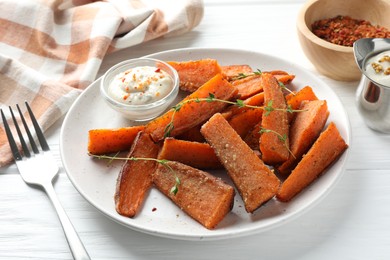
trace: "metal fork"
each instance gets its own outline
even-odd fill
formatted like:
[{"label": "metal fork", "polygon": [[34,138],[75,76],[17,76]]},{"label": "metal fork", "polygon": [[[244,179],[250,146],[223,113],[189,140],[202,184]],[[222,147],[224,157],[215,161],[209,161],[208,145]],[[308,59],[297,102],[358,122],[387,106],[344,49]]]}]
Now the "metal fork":
[{"label": "metal fork", "polygon": [[27,102],[25,102],[28,112],[35,130],[35,132],[41,147],[41,152],[39,149],[28,127],[19,105],[16,105],[18,111],[28,137],[32,151],[29,150],[26,142],[23,137],[22,133],[13,112],[12,108],[9,107],[16,131],[19,137],[23,152],[24,154],[20,153],[14,138],[2,109],[0,109],[3,123],[13,156],[19,171],[23,179],[26,183],[41,186],[47,194],[51,201],[57,213],[74,259],[81,260],[91,259],[90,258],[83,244],[75,230],[72,224],[61,205],[53,187],[52,181],[57,174],[59,169],[51,153],[48,145],[40,127],[30,107]]}]

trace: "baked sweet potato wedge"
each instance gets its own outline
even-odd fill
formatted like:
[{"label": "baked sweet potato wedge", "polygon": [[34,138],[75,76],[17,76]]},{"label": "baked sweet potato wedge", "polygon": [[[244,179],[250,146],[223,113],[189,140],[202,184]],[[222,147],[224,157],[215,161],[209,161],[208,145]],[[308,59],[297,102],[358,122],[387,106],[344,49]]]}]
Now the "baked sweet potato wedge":
[{"label": "baked sweet potato wedge", "polygon": [[[297,92],[295,93],[291,93],[285,96],[287,104],[293,109],[299,109],[300,106],[303,101],[307,101],[318,100],[318,99],[313,90],[310,86],[305,86],[305,87],[301,89]],[[288,115],[288,119],[290,123],[294,120],[297,114],[295,113],[291,113],[289,114]]]},{"label": "baked sweet potato wedge", "polygon": [[[154,184],[162,193],[168,197],[179,207],[190,216],[208,229],[214,229],[220,222],[232,209],[234,201],[235,191],[233,187],[227,184],[220,179],[206,172],[199,170],[178,162],[169,161],[164,165],[158,165],[157,169],[153,175],[153,180]],[[180,181],[176,195],[171,192],[171,188],[175,185],[175,174]]]},{"label": "baked sweet potato wedge", "polygon": [[[254,95],[242,101],[244,105],[253,106],[263,106],[264,102],[264,93],[262,92],[259,93]],[[243,107],[240,107],[235,105],[231,105],[222,111],[221,114],[228,120],[235,115],[239,114],[240,113],[244,110]]]},{"label": "baked sweet potato wedge", "polygon": [[229,81],[232,80],[241,75],[247,75],[253,72],[251,67],[249,65],[243,64],[245,65],[231,65],[221,66],[221,69],[222,73]]},{"label": "baked sweet potato wedge", "polygon": [[253,150],[256,151],[260,151],[259,148],[259,142],[261,134],[261,123],[262,125],[261,119],[246,135],[243,139],[246,144]]},{"label": "baked sweet potato wedge", "polygon": [[186,61],[181,62],[175,61],[168,61],[167,63],[173,67],[178,73],[180,80],[180,89],[184,91],[193,92],[195,91],[205,83],[213,77],[221,72],[221,68],[218,63],[216,59],[200,59],[202,60]]},{"label": "baked sweet potato wedge", "polygon": [[304,111],[297,113],[296,118],[290,128],[290,151],[294,156],[290,155],[289,159],[281,165],[277,167],[278,172],[284,175],[288,175],[291,171],[301,159],[303,154],[306,153],[311,146],[318,137],[323,129],[327,120],[329,113],[326,100],[315,100],[311,101],[304,101],[299,109]]},{"label": "baked sweet potato wedge", "polygon": [[111,129],[95,129],[89,130],[88,135],[88,152],[96,155],[112,153],[122,151],[129,150],[136,136],[140,131],[144,130],[145,126],[130,126],[132,127],[127,127]]},{"label": "baked sweet potato wedge", "polygon": [[[262,128],[267,131],[261,134],[260,141],[260,150],[262,154],[262,159],[266,164],[273,165],[282,163],[288,159],[289,155],[289,126],[286,108],[287,108],[286,102],[282,90],[274,76],[264,72],[262,75],[264,91],[264,102],[265,106],[271,106],[274,110],[268,113],[264,113],[262,120]],[[283,141],[281,137],[283,137]]]},{"label": "baked sweet potato wedge", "polygon": [[[129,217],[134,217],[139,210],[146,195],[152,184],[152,175],[156,168],[156,161],[146,161],[140,160],[135,161],[129,160],[124,163],[118,176],[117,181],[115,196],[114,195],[115,201],[116,211],[121,215]],[[134,142],[128,155],[128,157],[141,158],[157,158],[159,146],[153,142],[149,134],[140,131]]]},{"label": "baked sweet potato wedge", "polygon": [[204,85],[188,96],[181,102],[183,104],[178,112],[173,109],[171,109],[161,116],[153,120],[146,125],[145,132],[149,133],[156,142],[161,140],[166,137],[167,129],[170,123],[174,128],[169,133],[169,137],[174,137],[187,131],[205,121],[213,114],[222,110],[228,105],[221,102],[199,102],[193,101],[185,103],[188,100],[195,100],[198,98],[208,98],[212,94],[216,98],[225,100],[229,100],[236,96],[237,90],[220,74],[218,74],[204,84]]},{"label": "baked sweet potato wedge", "polygon": [[166,138],[160,151],[158,157],[160,159],[164,159],[172,161],[177,161],[192,167],[200,169],[215,169],[222,168],[221,164],[216,156],[214,151],[209,144],[175,139],[173,138]]},{"label": "baked sweet potato wedge", "polygon": [[256,106],[260,106],[264,104],[264,92],[260,92],[242,101],[246,105]]},{"label": "baked sweet potato wedge", "polygon": [[228,121],[234,130],[238,133],[241,138],[244,138],[254,126],[262,120],[263,110],[258,108],[241,108],[242,112],[231,117]]},{"label": "baked sweet potato wedge", "polygon": [[239,136],[220,113],[216,113],[202,126],[201,131],[207,141],[213,148],[217,156],[225,168],[240,194],[243,200],[247,212],[252,213],[258,208],[273,197],[278,190],[280,183],[278,178],[274,174]]},{"label": "baked sweet potato wedge", "polygon": [[286,100],[287,104],[291,106],[293,110],[294,109],[298,109],[301,105],[302,101],[307,101],[318,100],[318,99],[313,90],[310,86],[306,86],[304,87],[294,94],[290,93],[291,94],[286,95]]},{"label": "baked sweet potato wedge", "polygon": [[177,135],[175,138],[182,140],[197,142],[202,142],[200,143],[206,142],[202,134],[201,136],[200,130],[202,123],[200,124],[195,126],[189,129],[181,134]]},{"label": "baked sweet potato wedge", "polygon": [[325,169],[335,161],[348,147],[347,145],[341,136],[335,124],[331,122],[323,133],[322,132],[311,148],[303,157],[296,167],[282,184],[277,194],[277,199],[283,202],[289,201],[309,185],[324,172]]},{"label": "baked sweet potato wedge", "polygon": [[287,72],[280,70],[274,70],[272,71],[265,72],[263,73],[268,73],[273,75],[278,81],[286,85],[291,83],[295,77],[295,75],[287,73]]},{"label": "baked sweet potato wedge", "polygon": [[238,92],[238,95],[240,99],[246,99],[262,91],[263,91],[262,80],[262,75],[251,75],[244,78],[232,81],[232,85],[237,88]]}]

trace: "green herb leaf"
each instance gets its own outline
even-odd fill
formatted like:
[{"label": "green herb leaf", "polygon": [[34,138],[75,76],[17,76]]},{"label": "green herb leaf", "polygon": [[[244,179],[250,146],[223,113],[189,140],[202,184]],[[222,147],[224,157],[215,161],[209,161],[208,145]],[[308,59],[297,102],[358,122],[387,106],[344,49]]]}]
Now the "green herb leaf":
[{"label": "green herb leaf", "polygon": [[288,106],[287,104],[287,109],[285,110],[289,113],[293,113],[294,111],[290,103]]},{"label": "green herb leaf", "polygon": [[260,134],[264,133],[268,133],[272,131],[270,130],[265,128],[261,128],[259,132]]},{"label": "green herb leaf", "polygon": [[170,189],[170,193],[173,193],[171,194],[176,195],[178,191],[178,187],[175,185]]},{"label": "green herb leaf", "polygon": [[236,78],[237,79],[242,79],[247,77],[247,75],[243,73],[239,73]]},{"label": "green herb leaf", "polygon": [[278,82],[279,86],[283,89],[286,89],[286,87],[283,82],[279,81]]},{"label": "green herb leaf", "polygon": [[213,102],[215,98],[215,95],[213,93],[209,93],[209,95],[206,99],[206,102]]},{"label": "green herb leaf", "polygon": [[171,133],[174,128],[174,125],[172,120],[170,123],[168,123],[164,130],[164,135],[165,139],[166,137],[170,137],[171,135]]},{"label": "green herb leaf", "polygon": [[237,106],[243,108],[241,107],[245,107],[245,102],[244,104],[243,100],[237,99],[236,102]]},{"label": "green herb leaf", "polygon": [[261,75],[262,73],[262,71],[260,69],[256,69],[258,70],[252,73],[256,75]]},{"label": "green herb leaf", "polygon": [[273,110],[274,112],[273,104],[273,100],[270,100],[264,108],[265,112],[266,110],[265,116],[268,116]]},{"label": "green herb leaf", "polygon": [[181,108],[182,107],[182,103],[178,103],[177,105],[173,106],[174,111],[178,112]]}]

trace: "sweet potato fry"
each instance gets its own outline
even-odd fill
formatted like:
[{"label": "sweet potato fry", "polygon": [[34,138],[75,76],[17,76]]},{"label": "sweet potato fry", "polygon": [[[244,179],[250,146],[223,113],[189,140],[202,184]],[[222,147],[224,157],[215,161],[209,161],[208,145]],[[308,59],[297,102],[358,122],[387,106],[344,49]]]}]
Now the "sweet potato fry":
[{"label": "sweet potato fry", "polygon": [[167,63],[171,65],[178,73],[180,80],[180,89],[184,91],[193,92],[195,91],[205,83],[213,77],[221,72],[221,68],[218,63],[216,59],[201,59],[203,60],[187,61],[180,62],[174,61],[168,61]]},{"label": "sweet potato fry", "polygon": [[[153,175],[153,181],[155,185],[162,193],[168,197],[179,207],[190,216],[208,229],[214,229],[218,224],[231,210],[233,206],[235,191],[233,187],[227,184],[220,179],[210,174],[183,164],[178,162],[169,161],[166,166],[162,165],[158,165],[157,169]],[[181,180],[176,194],[170,193],[171,189],[175,184],[175,174]]]},{"label": "sweet potato fry", "polygon": [[302,101],[308,100],[306,101],[318,100],[317,96],[315,94],[310,86],[305,86],[304,88],[300,89],[297,93],[293,94],[289,93],[291,94],[286,95],[286,98],[287,104],[291,106],[293,110],[294,109],[298,109],[300,106]]},{"label": "sweet potato fry", "polygon": [[242,101],[246,105],[256,106],[260,106],[264,104],[264,92],[260,92]]},{"label": "sweet potato fry", "polygon": [[136,136],[140,131],[144,130],[145,126],[130,126],[132,127],[127,127],[111,129],[95,129],[89,130],[88,135],[88,153],[99,155],[100,154],[106,154],[115,152],[128,150],[131,146]]},{"label": "sweet potato fry", "polygon": [[214,151],[209,144],[205,143],[194,142],[175,139],[173,138],[166,138],[160,151],[158,157],[160,159],[165,159],[173,161],[177,161],[195,168],[202,169],[215,169],[222,168],[221,164],[216,156]]},{"label": "sweet potato fry", "polygon": [[289,159],[281,165],[277,167],[278,172],[284,175],[288,175],[300,160],[303,154],[307,152],[307,151],[318,137],[323,129],[328,117],[329,113],[327,106],[327,102],[320,100],[315,100],[313,101],[304,101],[300,109],[305,111],[297,113],[296,118],[290,128],[290,151],[294,156],[290,155]]},{"label": "sweet potato fry", "polygon": [[245,74],[247,75],[248,74],[252,73],[252,68],[248,65],[227,65],[225,66],[221,66],[222,73],[229,81],[240,75]]},{"label": "sweet potato fry", "polygon": [[247,98],[256,94],[262,91],[263,91],[262,80],[262,75],[252,75],[247,77],[240,79],[232,81],[233,86],[235,86],[238,90],[238,95],[240,99],[247,99]]},{"label": "sweet potato fry", "polygon": [[275,70],[273,71],[265,72],[263,73],[268,73],[273,75],[277,80],[285,85],[286,85],[292,82],[295,77],[295,75],[293,75],[281,70]]},{"label": "sweet potato fry", "polygon": [[200,124],[195,126],[189,129],[183,133],[179,135],[176,136],[177,139],[183,140],[196,142],[200,142],[201,143],[206,142],[203,136],[200,132],[200,130],[202,123]]},{"label": "sweet potato fry", "polygon": [[[154,141],[159,141],[163,139],[166,133],[166,127],[172,122],[173,128],[169,136],[173,137],[183,133],[195,126],[207,120],[211,115],[224,109],[227,105],[221,102],[199,102],[191,101],[181,106],[180,110],[175,112],[171,109],[161,116],[153,120],[146,125],[145,132],[150,133]],[[207,98],[211,93],[216,98],[225,100],[229,100],[236,95],[237,91],[230,83],[223,78],[221,74],[218,74],[206,83],[196,91],[185,98],[182,103],[188,100],[194,100],[198,98]]]},{"label": "sweet potato fry", "polygon": [[324,132],[323,131],[308,152],[302,159],[281,186],[277,195],[277,199],[284,202],[290,201],[290,200],[304,189],[323,173],[326,168],[347,149],[348,146],[340,135],[340,134],[335,124],[331,122]]},{"label": "sweet potato fry", "polygon": [[[318,100],[317,96],[315,94],[310,86],[305,86],[305,87],[301,89],[296,93],[295,94],[291,93],[285,96],[288,106],[295,110],[298,109],[303,101],[307,101]],[[290,123],[295,119],[296,115],[296,113],[289,113],[288,115],[288,119]]]},{"label": "sweet potato fry", "polygon": [[245,137],[252,128],[258,123],[262,120],[263,111],[262,109],[250,108],[241,108],[242,112],[231,117],[228,121],[234,130],[238,133],[241,138]]},{"label": "sweet potato fry", "polygon": [[[263,106],[264,102],[264,93],[262,92],[259,93],[254,95],[244,100],[243,99],[243,103],[246,105],[255,106]],[[226,119],[228,120],[235,115],[236,115],[242,112],[243,110],[243,108],[235,105],[231,105],[225,109],[221,113],[225,118]]]},{"label": "sweet potato fry", "polygon": [[274,110],[268,113],[264,113],[262,120],[262,128],[269,132],[261,133],[260,142],[260,150],[262,154],[262,158],[265,163],[271,165],[282,163],[288,159],[289,155],[289,150],[287,149],[289,146],[289,128],[286,108],[287,108],[286,102],[282,90],[274,76],[270,74],[264,73],[262,74],[264,90],[264,103],[266,106],[272,104],[272,109],[282,109],[280,110]]},{"label": "sweet potato fry", "polygon": [[280,183],[279,179],[273,173],[251,149],[239,136],[219,112],[217,113],[202,126],[201,131],[207,141],[213,148],[217,156],[227,171],[229,175],[239,192],[243,200],[247,212],[252,213],[258,208],[273,197],[276,193],[279,187]]},{"label": "sweet potato fry", "polygon": [[[126,161],[123,165],[117,180],[115,196],[115,203],[117,212],[121,215],[129,217],[134,217],[140,208],[145,196],[152,184],[152,175],[156,168],[156,162],[152,161],[145,161],[142,160],[138,161]],[[153,142],[149,135],[143,132],[139,132],[127,157],[144,158],[157,158],[159,146]]]},{"label": "sweet potato fry", "polygon": [[243,139],[246,144],[253,150],[255,151],[259,151],[259,141],[261,134],[260,135],[261,127],[261,119],[247,134]]}]

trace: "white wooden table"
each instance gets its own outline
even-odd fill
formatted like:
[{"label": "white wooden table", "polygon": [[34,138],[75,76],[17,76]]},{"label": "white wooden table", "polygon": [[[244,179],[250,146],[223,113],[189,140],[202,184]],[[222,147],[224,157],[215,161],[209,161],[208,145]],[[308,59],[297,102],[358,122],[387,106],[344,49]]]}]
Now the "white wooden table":
[{"label": "white wooden table", "polygon": [[[340,97],[348,113],[352,127],[352,141],[345,174],[328,196],[313,208],[301,216],[281,226],[259,234],[233,239],[199,242],[174,240],[156,237],[130,230],[106,218],[85,200],[72,185],[62,167],[55,185],[59,198],[85,245],[92,259],[390,259],[390,136],[374,132],[365,126],[355,106],[355,94],[357,82],[338,82],[319,75]],[[133,58],[165,50],[188,47],[235,48],[262,52],[290,60],[316,73],[313,67],[303,54],[296,35],[295,20],[304,0],[249,0],[245,1],[221,0],[205,0],[205,16],[200,25],[191,32],[174,38],[160,39],[107,56],[100,71],[100,75],[112,65],[126,58]],[[72,259],[59,222],[52,206],[43,191],[29,187],[21,179],[14,164],[0,169],[0,259]],[[59,132],[62,121],[58,121],[47,133],[49,143],[60,165]]]}]

